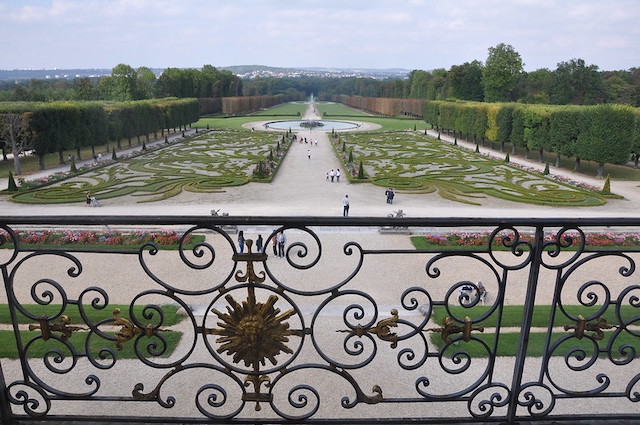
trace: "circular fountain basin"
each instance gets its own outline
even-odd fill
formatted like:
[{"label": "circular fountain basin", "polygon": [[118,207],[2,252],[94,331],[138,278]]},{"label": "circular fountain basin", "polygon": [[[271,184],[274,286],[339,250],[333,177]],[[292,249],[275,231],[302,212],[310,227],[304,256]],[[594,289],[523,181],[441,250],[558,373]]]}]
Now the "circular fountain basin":
[{"label": "circular fountain basin", "polygon": [[318,120],[314,122],[316,125],[312,127],[307,127],[303,124],[309,122],[306,120],[284,120],[282,121],[272,121],[265,124],[267,128],[282,130],[287,130],[291,129],[292,131],[315,130],[329,132],[333,130],[343,130],[354,129],[360,127],[360,124],[354,122],[327,120]]}]

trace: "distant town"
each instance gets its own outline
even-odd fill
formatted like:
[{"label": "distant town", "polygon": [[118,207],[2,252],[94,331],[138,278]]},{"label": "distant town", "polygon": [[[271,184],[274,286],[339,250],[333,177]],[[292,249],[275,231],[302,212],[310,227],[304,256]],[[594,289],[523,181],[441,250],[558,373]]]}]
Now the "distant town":
[{"label": "distant town", "polygon": [[[369,69],[307,68],[282,68],[257,65],[243,65],[237,66],[217,67],[222,70],[229,70],[243,79],[264,78],[274,77],[278,78],[313,77],[346,78],[354,77],[371,78],[383,80],[388,79],[402,79],[408,77],[410,70],[400,69]],[[0,69],[0,81],[9,81],[13,80],[17,82],[32,79],[58,79],[71,80],[77,78],[96,78],[111,75],[111,69],[20,69],[8,70]],[[150,68],[157,76],[161,75],[165,68]]]}]

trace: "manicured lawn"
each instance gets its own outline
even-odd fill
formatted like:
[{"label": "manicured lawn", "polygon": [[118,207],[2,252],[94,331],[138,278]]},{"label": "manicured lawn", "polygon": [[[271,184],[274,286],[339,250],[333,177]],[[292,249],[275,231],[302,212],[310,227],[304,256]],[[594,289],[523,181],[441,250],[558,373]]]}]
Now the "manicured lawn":
[{"label": "manicured lawn", "polygon": [[[594,346],[592,340],[588,338],[572,338],[562,344],[553,352],[551,356],[564,356],[574,348],[580,348],[584,350],[588,357],[599,353],[594,353]],[[519,345],[520,333],[501,333],[497,348],[496,355],[506,357],[515,356]],[[451,357],[455,351],[463,351],[474,357],[482,358],[489,355],[481,344],[474,341],[466,342],[461,340],[456,344],[450,347],[445,353],[445,357]],[[530,334],[527,357],[542,357],[544,353],[546,334],[534,332]],[[617,349],[626,343],[638,352],[640,348],[640,338],[622,332],[616,340],[612,352],[614,358],[622,358]],[[473,336],[483,340],[492,350],[495,339],[495,334],[474,332]],[[446,345],[439,335],[435,334],[430,337],[432,342],[439,349]],[[598,342],[600,349],[604,349],[614,332],[605,332],[604,339]],[[552,333],[552,342],[570,333]],[[599,354],[600,357],[605,354]]]},{"label": "manicured lawn", "polygon": [[346,105],[339,103],[317,103],[316,107],[321,116],[327,115],[331,116],[329,118],[333,119],[337,116],[348,116],[352,117],[356,116],[361,117],[370,117],[372,116],[362,111],[348,107]]},{"label": "manicured lawn", "polygon": [[[117,308],[121,311],[120,317],[128,317],[129,313],[129,305],[111,305],[104,309],[96,309],[86,305],[84,310],[88,320],[94,323],[111,318],[113,310]],[[42,305],[34,304],[24,306],[27,311],[31,314],[38,317],[43,316],[52,317],[60,312],[61,305]],[[185,317],[177,313],[178,309],[178,305],[171,305],[167,304],[161,306],[164,317],[162,324],[164,326],[174,326]],[[63,314],[69,317],[71,324],[79,324],[83,323],[77,304],[68,304]],[[11,324],[11,319],[9,313],[9,308],[7,304],[0,304],[0,324]],[[17,317],[18,323],[23,324],[30,324],[35,322],[31,319],[18,312]],[[142,320],[144,307],[145,306],[137,305],[133,308],[134,316]],[[159,317],[156,313],[154,317],[156,324]]]},{"label": "manicured lawn", "polygon": [[[144,357],[169,357],[178,345],[182,336],[182,332],[168,331],[160,333],[166,344],[161,343],[159,337],[150,337],[142,336],[138,346]],[[103,348],[113,349],[118,359],[126,359],[137,358],[134,348],[136,337],[132,340],[122,344],[122,350],[117,349],[115,341],[109,340],[93,335],[90,341],[89,351],[98,359],[99,353]],[[65,346],[51,337],[47,342],[41,339],[32,344],[27,354],[27,358],[41,358],[53,350],[61,350],[66,356],[72,355]],[[0,358],[9,358],[14,359],[19,358],[13,331],[0,330]],[[79,352],[84,352],[85,343],[89,332],[74,332],[67,341]],[[24,345],[41,334],[37,331],[20,331],[21,338]],[[154,344],[165,349],[163,353],[157,352],[149,353],[145,348],[153,346],[149,344]],[[115,332],[107,332],[114,339]]]},{"label": "manicured lawn", "polygon": [[[503,307],[502,327],[520,327],[522,323],[523,306],[513,305],[507,305]],[[552,310],[552,305],[537,305],[534,310],[532,321],[532,327],[536,327],[540,328],[547,327]],[[490,309],[490,306],[483,306],[479,305],[470,308],[466,308],[461,306],[449,306],[450,310],[453,315],[459,318],[467,316],[473,318],[477,318]],[[597,307],[588,307],[577,305],[569,305],[564,307],[569,314],[575,317],[581,315],[585,318],[599,310]],[[442,323],[443,319],[449,315],[444,307],[438,306],[434,309],[432,316],[433,320],[437,323]],[[635,317],[638,313],[637,308],[630,306],[621,306],[622,318],[630,318]],[[610,324],[616,324],[617,320],[615,316],[614,307],[609,307],[602,316]],[[571,322],[559,311],[557,311],[553,326],[563,326]],[[488,327],[497,327],[497,314],[494,313],[482,321],[481,325]]]},{"label": "manicured lawn", "polygon": [[307,108],[308,104],[296,102],[297,103],[286,103],[282,104],[263,110],[255,112],[249,115],[250,117],[277,116],[284,115],[288,116],[295,117],[303,115]]},{"label": "manicured lawn", "polygon": [[[520,332],[501,332],[497,349],[497,356],[515,356],[519,344]],[[473,331],[472,335],[484,341],[492,348],[496,338],[495,329],[498,322],[496,313],[474,326],[485,326],[485,332]],[[523,306],[504,306],[502,322],[502,328],[511,327],[520,328],[522,322]],[[539,357],[543,355],[546,334],[533,329],[529,337],[528,356]],[[532,321],[532,328],[546,328],[551,317],[552,305],[537,305],[534,310]],[[561,356],[574,347],[584,348],[590,355],[593,350],[593,342],[588,338],[579,339],[572,338],[560,346],[552,355]],[[465,308],[461,306],[450,306],[451,314],[461,318],[467,316],[475,319],[488,310],[489,306],[477,306],[470,308]],[[624,332],[618,336],[613,346],[614,357],[621,357],[615,350],[625,344],[635,348],[636,352],[640,352],[640,338]],[[450,350],[464,350],[474,357],[487,357],[487,352],[481,345],[475,342],[467,343],[461,340]],[[598,308],[573,305],[565,306],[568,313],[576,317],[581,314],[584,318],[596,312]],[[448,313],[443,307],[437,306],[432,313],[433,320],[440,324]],[[631,306],[622,306],[621,313],[623,318],[629,320],[638,314],[637,309]],[[557,311],[553,326],[576,325],[563,315]],[[617,321],[613,306],[601,316],[610,324],[616,325]],[[439,348],[443,347],[445,343],[439,334],[433,333],[429,339]],[[552,332],[551,342],[572,334],[573,330],[565,332]],[[603,350],[613,333],[612,330],[604,330],[605,338],[598,343]],[[448,351],[446,355],[451,356],[454,351]],[[451,337],[454,339],[462,334],[456,334]],[[586,336],[594,333],[586,331]]]},{"label": "manicured lawn", "polygon": [[[160,316],[156,311],[151,318],[144,318],[144,306],[138,305],[133,307],[134,315],[141,323],[151,323],[165,329],[178,323],[185,317],[177,313],[178,305],[164,305],[160,307],[165,316],[160,323]],[[123,344],[123,350],[118,350],[114,341],[101,338],[93,334],[90,344],[90,351],[96,355],[104,347],[114,349],[118,358],[135,358],[134,342],[130,341]],[[112,305],[104,309],[98,310],[86,305],[85,313],[89,322],[94,323],[113,318],[113,311],[118,307],[121,311],[119,317],[130,320],[128,305]],[[18,356],[14,334],[9,330],[0,330],[0,357],[17,358]],[[57,348],[68,354],[62,344],[54,339],[49,339],[48,341],[40,340],[35,343],[28,352],[28,357],[37,358],[41,357],[51,350]],[[52,317],[60,312],[60,305],[24,305],[25,309],[35,316],[45,316]],[[166,342],[166,351],[159,356],[168,357],[174,351],[183,333],[168,330],[160,333]],[[68,305],[63,314],[67,315],[70,320],[69,326],[85,326],[77,305]],[[88,331],[73,332],[68,341],[79,351],[83,351]],[[0,304],[0,323],[5,324],[11,323],[8,305]],[[41,335],[40,330],[28,331],[20,331],[23,344]],[[158,337],[150,337],[142,336],[140,346],[145,354],[145,348],[149,343],[156,342],[162,346]],[[18,312],[17,321],[21,324],[38,324],[37,322]],[[112,338],[119,328],[108,333]],[[53,332],[54,335],[61,336],[61,332]],[[147,314],[152,310],[146,309]]]}]

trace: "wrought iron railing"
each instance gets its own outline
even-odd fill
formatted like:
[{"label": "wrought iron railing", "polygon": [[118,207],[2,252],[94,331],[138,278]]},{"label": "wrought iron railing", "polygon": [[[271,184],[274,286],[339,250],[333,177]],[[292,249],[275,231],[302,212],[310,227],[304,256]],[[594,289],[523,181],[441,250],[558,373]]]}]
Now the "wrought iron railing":
[{"label": "wrought iron railing", "polygon": [[[549,420],[569,422],[586,418],[640,420],[640,313],[640,283],[636,269],[638,246],[602,247],[589,243],[589,234],[616,231],[613,240],[640,229],[640,219],[499,219],[263,217],[86,217],[0,217],[3,232],[0,260],[5,290],[0,300],[9,310],[0,310],[3,338],[14,337],[16,358],[0,358],[0,410],[2,425],[16,421],[67,420],[136,422],[277,423],[429,423],[448,421],[502,422]],[[177,229],[181,235],[204,235],[204,240],[187,249],[159,250],[151,243],[112,251],[103,239],[90,247],[38,249],[19,240],[17,229],[83,229],[90,232],[107,227],[124,231],[164,228]],[[466,246],[414,249],[406,234],[408,229],[417,236],[486,231],[488,239],[480,249]],[[183,321],[171,324],[165,306],[179,306]],[[287,238],[281,258],[273,241],[282,230]],[[240,252],[235,230],[243,230],[246,239],[244,252]],[[263,249],[256,250],[256,235],[263,235]]]}]

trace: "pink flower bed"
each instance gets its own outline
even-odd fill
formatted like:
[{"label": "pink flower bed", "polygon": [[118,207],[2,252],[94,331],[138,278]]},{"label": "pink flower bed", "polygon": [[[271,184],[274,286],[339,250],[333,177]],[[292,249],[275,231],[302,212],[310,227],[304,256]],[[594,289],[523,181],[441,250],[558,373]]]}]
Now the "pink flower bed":
[{"label": "pink flower bed", "polygon": [[[455,232],[453,233],[424,235],[427,241],[430,245],[451,246],[487,246],[490,233]],[[629,247],[640,246],[640,234],[636,233],[589,233],[585,234],[587,246],[608,246]],[[563,238],[569,237],[573,238],[572,246],[577,246],[580,242],[580,237],[578,233],[564,233]],[[492,245],[497,246],[502,245],[502,237],[507,237],[510,235],[502,235],[498,234],[493,240]],[[531,242],[534,236],[527,234],[520,234],[520,239]],[[544,239],[547,241],[555,241],[556,234],[547,234]]]},{"label": "pink flower bed", "polygon": [[[149,232],[145,231],[135,231],[130,233],[126,233],[115,231],[106,232],[92,231],[73,231],[69,230],[61,231],[42,230],[38,231],[17,231],[16,233],[20,241],[25,244],[73,245],[141,245],[148,242],[153,242],[160,245],[178,246],[181,235],[173,231],[166,230]],[[0,236],[2,236],[8,241],[10,241],[9,236],[6,231],[1,231]],[[191,235],[187,235],[184,242],[187,243],[191,240]]]}]

